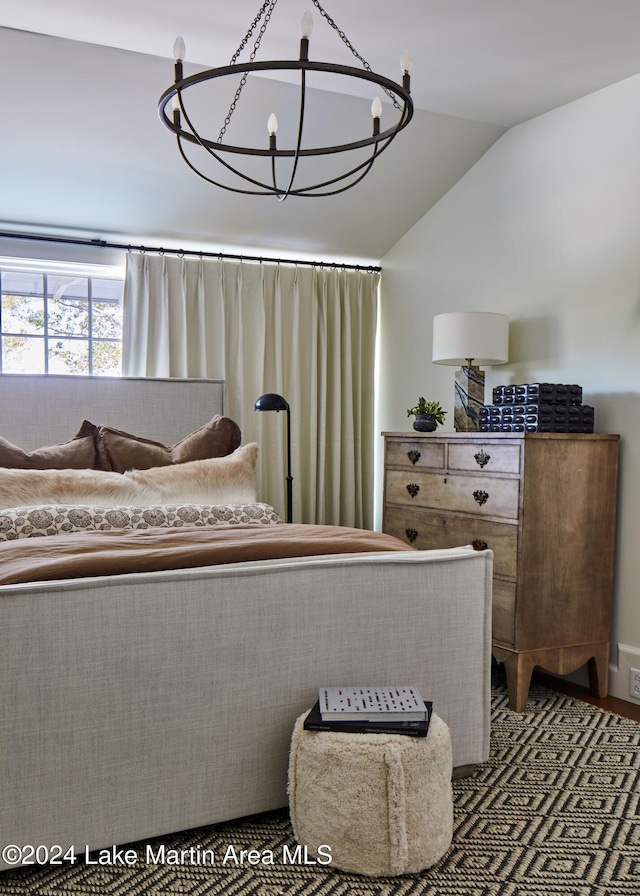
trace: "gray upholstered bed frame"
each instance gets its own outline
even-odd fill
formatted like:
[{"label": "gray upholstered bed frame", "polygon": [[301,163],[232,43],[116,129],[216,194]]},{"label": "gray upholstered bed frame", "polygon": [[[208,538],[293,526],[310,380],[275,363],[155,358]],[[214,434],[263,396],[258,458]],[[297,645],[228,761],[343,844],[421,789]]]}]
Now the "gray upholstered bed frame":
[{"label": "gray upholstered bed frame", "polygon": [[[97,849],[284,806],[289,742],[295,718],[314,702],[320,684],[414,684],[451,728],[455,766],[484,762],[488,754],[492,553],[464,549],[259,562],[198,569],[0,587],[0,844],[67,845]],[[201,381],[38,378],[0,376],[1,434],[27,449],[70,438],[85,417],[171,444],[223,409],[223,384]]]},{"label": "gray upholstered bed frame", "polygon": [[107,425],[170,445],[174,444],[217,414],[224,413],[225,384],[220,380],[194,379],[119,378],[113,377],[2,375],[0,379],[0,435],[27,451],[43,446],[65,442],[74,436],[85,418],[96,425]]}]

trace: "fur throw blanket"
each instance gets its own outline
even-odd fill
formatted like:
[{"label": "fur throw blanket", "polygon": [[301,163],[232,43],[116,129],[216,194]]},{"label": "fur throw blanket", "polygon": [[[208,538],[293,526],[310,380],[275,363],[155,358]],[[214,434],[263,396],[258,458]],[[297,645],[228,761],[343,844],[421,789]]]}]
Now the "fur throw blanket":
[{"label": "fur throw blanket", "polygon": [[144,470],[131,470],[121,474],[96,470],[29,470],[0,468],[0,509],[56,504],[111,506],[141,506],[174,504],[244,504],[256,502],[255,468],[258,451],[256,442],[237,448],[231,455]]}]

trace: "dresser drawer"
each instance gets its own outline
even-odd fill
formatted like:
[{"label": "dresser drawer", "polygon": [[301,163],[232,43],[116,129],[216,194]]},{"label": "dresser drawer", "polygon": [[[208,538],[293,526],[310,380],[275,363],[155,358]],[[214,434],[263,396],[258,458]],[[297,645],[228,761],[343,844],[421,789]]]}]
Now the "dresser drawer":
[{"label": "dresser drawer", "polygon": [[492,625],[492,640],[508,646],[515,646],[515,619],[516,597],[516,583],[502,580],[494,577],[493,584]]},{"label": "dresser drawer", "polygon": [[425,510],[413,510],[409,508],[385,507],[383,526],[384,531],[421,550],[448,548],[470,544],[478,550],[491,549],[494,553],[494,574],[515,578],[517,571],[517,525],[507,523],[497,523],[479,518],[465,517]]},{"label": "dresser drawer", "polygon": [[488,473],[498,472],[519,474],[520,470],[521,456],[521,445],[516,443],[508,444],[494,443],[450,443],[448,450],[448,466],[449,470],[472,471],[482,470]]},{"label": "dresser drawer", "polygon": [[508,519],[518,519],[519,479],[493,478],[484,476],[444,475],[419,471],[404,471],[388,470],[386,478],[386,502],[391,503],[468,513],[477,516],[498,517]]},{"label": "dresser drawer", "polygon": [[386,445],[386,465],[393,467],[423,468],[444,469],[445,461],[445,443],[431,441],[427,438],[422,438],[397,440],[389,439]]}]

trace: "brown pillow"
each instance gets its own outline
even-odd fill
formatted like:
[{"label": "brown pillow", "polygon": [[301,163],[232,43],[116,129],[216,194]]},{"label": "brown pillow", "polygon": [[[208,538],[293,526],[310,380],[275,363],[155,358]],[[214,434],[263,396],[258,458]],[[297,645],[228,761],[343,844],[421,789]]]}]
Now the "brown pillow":
[{"label": "brown pillow", "polygon": [[236,450],[241,443],[241,431],[237,424],[229,418],[217,414],[211,421],[173,446],[168,447],[158,442],[143,438],[105,426],[99,426],[98,452],[100,456],[102,469],[123,473],[135,469],[140,470],[192,461],[225,456]]},{"label": "brown pillow", "polygon": [[42,447],[31,452],[27,452],[0,437],[0,467],[19,469],[95,469],[99,467],[97,452],[95,428],[88,421],[84,421],[77,435],[70,441],[57,445]]}]

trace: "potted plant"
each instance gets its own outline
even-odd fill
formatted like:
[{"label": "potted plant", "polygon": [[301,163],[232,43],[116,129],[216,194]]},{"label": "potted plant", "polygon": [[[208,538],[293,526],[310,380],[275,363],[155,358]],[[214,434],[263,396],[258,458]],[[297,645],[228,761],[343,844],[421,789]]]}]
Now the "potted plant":
[{"label": "potted plant", "polygon": [[407,416],[414,416],[415,418],[413,425],[414,429],[421,432],[434,432],[438,424],[443,424],[446,413],[437,401],[426,401],[424,397],[420,397],[417,404],[414,407],[407,409]]}]

